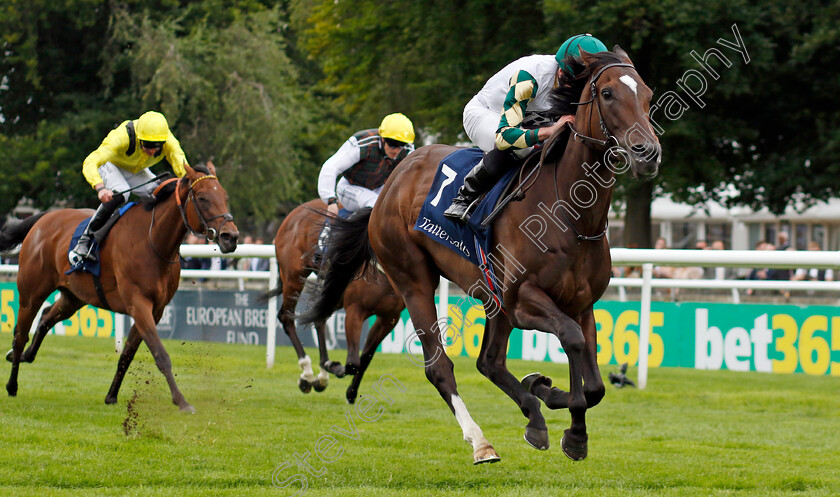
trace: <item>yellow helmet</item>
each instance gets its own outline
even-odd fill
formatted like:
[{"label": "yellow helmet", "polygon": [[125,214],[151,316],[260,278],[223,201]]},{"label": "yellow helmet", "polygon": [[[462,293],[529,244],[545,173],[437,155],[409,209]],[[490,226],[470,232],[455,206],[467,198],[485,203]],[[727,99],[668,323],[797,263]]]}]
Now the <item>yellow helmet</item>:
[{"label": "yellow helmet", "polygon": [[145,113],[138,119],[136,129],[137,136],[140,140],[144,141],[161,142],[166,141],[169,136],[170,132],[166,119],[161,113],[150,111]]},{"label": "yellow helmet", "polygon": [[415,138],[415,132],[411,121],[404,115],[400,113],[394,113],[384,117],[379,128],[379,134],[384,138],[388,138],[406,143],[413,143]]}]

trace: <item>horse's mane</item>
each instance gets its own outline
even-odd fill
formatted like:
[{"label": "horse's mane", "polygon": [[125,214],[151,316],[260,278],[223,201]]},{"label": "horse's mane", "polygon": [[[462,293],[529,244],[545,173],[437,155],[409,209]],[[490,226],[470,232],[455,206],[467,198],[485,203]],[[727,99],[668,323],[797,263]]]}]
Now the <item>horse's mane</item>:
[{"label": "horse's mane", "polygon": [[[157,205],[167,199],[174,191],[178,182],[171,182],[163,187],[155,196],[142,197],[140,200],[141,205],[148,211],[152,210]],[[194,170],[208,175],[211,174],[208,167],[203,162],[193,167]],[[183,187],[187,187],[187,181],[186,176],[180,179],[179,181],[184,183]]]},{"label": "horse's mane", "polygon": [[550,97],[553,106],[552,111],[558,117],[564,115],[573,115],[577,112],[574,103],[578,103],[584,87],[593,73],[608,64],[625,62],[616,53],[607,51],[592,54],[593,60],[588,66],[584,66],[581,59],[571,55],[567,56],[564,62],[573,69],[574,78],[569,72],[564,71],[559,82],[558,87],[552,90]]}]

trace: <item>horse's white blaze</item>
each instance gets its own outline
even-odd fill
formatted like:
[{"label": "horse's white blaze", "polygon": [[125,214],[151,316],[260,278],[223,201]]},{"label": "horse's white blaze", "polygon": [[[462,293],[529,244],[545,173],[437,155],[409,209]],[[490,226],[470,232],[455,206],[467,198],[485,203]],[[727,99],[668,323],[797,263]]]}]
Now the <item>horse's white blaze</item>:
[{"label": "horse's white blaze", "polygon": [[472,419],[464,403],[457,394],[451,397],[451,403],[454,410],[456,419],[463,430],[464,440],[471,444],[474,450],[490,444],[484,439],[482,431],[478,425]]},{"label": "horse's white blaze", "polygon": [[301,378],[302,378],[310,382],[315,382],[315,376],[311,366],[311,358],[307,355],[298,361],[300,367],[302,371]]},{"label": "horse's white blaze", "polygon": [[638,95],[637,92],[637,83],[635,79],[628,75],[622,75],[619,79],[633,91],[634,95]]}]

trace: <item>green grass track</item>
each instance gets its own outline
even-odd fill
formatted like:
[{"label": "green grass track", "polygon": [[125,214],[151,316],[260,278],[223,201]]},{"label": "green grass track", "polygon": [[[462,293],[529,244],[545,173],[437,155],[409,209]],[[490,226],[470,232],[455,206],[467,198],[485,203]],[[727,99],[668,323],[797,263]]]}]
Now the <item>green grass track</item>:
[{"label": "green grass track", "polygon": [[[198,411],[194,415],[181,414],[172,403],[164,380],[143,345],[124,382],[117,406],[103,404],[117,365],[112,340],[48,336],[35,363],[21,365],[18,397],[0,397],[0,496],[290,496],[302,487],[299,479],[280,489],[272,484],[272,472],[286,462],[293,465],[277,473],[279,482],[304,473],[309,496],[510,496],[840,496],[840,378],[675,369],[651,369],[647,390],[608,388],[604,401],[586,414],[590,440],[589,457],[580,463],[568,460],[558,447],[569,422],[569,412],[544,410],[553,446],[547,451],[532,450],[522,439],[526,420],[510,399],[477,372],[473,359],[457,358],[454,364],[462,399],[502,458],[499,464],[472,466],[471,448],[463,442],[460,427],[422,371],[403,356],[381,354],[374,359],[360,393],[375,394],[370,385],[383,375],[392,374],[406,390],[382,383],[393,404],[382,400],[363,415],[372,416],[380,406],[384,411],[376,421],[366,422],[343,399],[349,380],[332,378],[326,392],[303,395],[297,388],[298,367],[292,348],[277,348],[277,366],[267,371],[263,347],[165,340],[181,390]],[[567,367],[511,360],[510,369],[518,377],[538,369],[554,378],[555,385],[568,386]],[[314,476],[296,466],[294,454],[308,453]],[[316,455],[316,446],[333,461],[325,464]],[[332,435],[339,442],[326,450],[326,435]],[[12,335],[4,333],[0,338],[9,345]],[[616,367],[603,367],[604,377]]]}]

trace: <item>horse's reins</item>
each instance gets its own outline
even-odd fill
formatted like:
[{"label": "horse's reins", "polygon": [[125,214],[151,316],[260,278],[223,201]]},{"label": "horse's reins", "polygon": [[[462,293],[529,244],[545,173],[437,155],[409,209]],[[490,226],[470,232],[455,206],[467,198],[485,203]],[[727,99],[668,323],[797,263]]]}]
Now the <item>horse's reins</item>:
[{"label": "horse's reins", "polygon": [[[606,150],[611,140],[618,147],[618,141],[605,125],[601,111],[597,91],[596,84],[601,75],[608,69],[615,67],[625,67],[636,68],[632,64],[626,63],[614,63],[603,66],[590,80],[591,98],[584,102],[580,102],[572,103],[572,105],[586,105],[593,104],[590,108],[589,112],[588,127],[589,135],[591,135],[592,110],[593,106],[597,109],[600,126],[602,132],[606,139],[602,141],[591,136],[584,135],[576,130],[576,129],[571,123],[567,124],[574,136],[574,140],[585,145],[592,147],[594,146],[601,150]],[[609,226],[609,221],[606,222],[603,231],[598,234],[593,236],[581,235],[576,229],[564,209],[560,209],[564,219],[576,236],[577,240],[588,241],[597,241],[602,239],[606,236]],[[557,167],[555,167],[554,176],[554,182],[556,198],[560,202],[559,189],[557,179]]]}]

